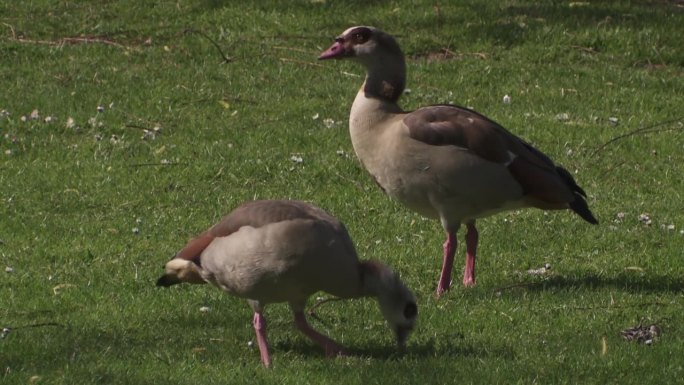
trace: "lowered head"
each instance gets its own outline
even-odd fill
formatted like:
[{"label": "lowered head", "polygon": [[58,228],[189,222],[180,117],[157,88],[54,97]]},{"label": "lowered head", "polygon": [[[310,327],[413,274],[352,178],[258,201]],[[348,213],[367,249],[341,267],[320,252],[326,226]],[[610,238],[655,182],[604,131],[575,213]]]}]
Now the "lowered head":
[{"label": "lowered head", "polygon": [[408,338],[414,327],[417,316],[417,310],[416,299],[411,290],[406,287],[397,274],[384,264],[374,261],[361,262],[361,271],[362,275],[363,289],[366,295],[376,297],[382,313],[395,335],[399,349],[404,350]]},{"label": "lowered head", "polygon": [[165,264],[165,273],[157,281],[156,285],[167,287],[176,284],[185,283],[203,284],[207,282],[203,279],[197,266],[194,262],[180,258],[174,258]]}]

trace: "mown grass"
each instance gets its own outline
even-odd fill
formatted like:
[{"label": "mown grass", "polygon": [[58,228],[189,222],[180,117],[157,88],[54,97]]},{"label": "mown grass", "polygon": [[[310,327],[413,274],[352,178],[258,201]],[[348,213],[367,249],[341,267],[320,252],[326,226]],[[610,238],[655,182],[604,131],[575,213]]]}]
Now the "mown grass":
[{"label": "mown grass", "polygon": [[[0,209],[0,267],[13,270],[0,273],[0,326],[13,328],[0,342],[0,377],[5,384],[44,383],[182,384],[187,383],[675,383],[682,377],[684,264],[682,107],[684,103],[684,11],[677,1],[605,2],[508,1],[495,4],[474,0],[448,5],[431,2],[317,1],[269,2],[241,5],[216,0],[193,2],[0,2],[0,80],[4,90],[0,97]],[[345,119],[363,73],[350,62],[319,63],[314,59],[340,31],[357,24],[376,25],[396,35],[410,59],[405,109],[447,101],[476,108],[539,147],[575,173],[602,225],[593,228],[569,213],[513,212],[482,220],[478,286],[467,290],[457,286],[442,299],[433,298],[444,235],[436,223],[421,218],[383,196],[360,167],[349,142]],[[353,350],[354,356],[330,360],[293,329],[287,307],[275,305],[267,309],[275,368],[267,371],[260,367],[247,305],[210,287],[155,288],[154,282],[166,260],[190,237],[203,230],[239,203],[252,198],[294,198],[312,201],[345,220],[362,256],[382,259],[395,266],[419,297],[420,321],[406,354],[399,356],[372,300],[324,305],[314,325]],[[663,337],[651,346],[624,342],[618,332],[642,321],[661,325]],[[611,139],[654,124],[659,131],[627,136],[601,148]],[[525,272],[549,262],[552,274],[534,277]],[[208,38],[190,30],[200,31],[214,40],[231,60],[226,64]],[[653,220],[649,226],[637,219],[646,212]],[[142,130],[162,129],[152,138]],[[24,119],[36,108],[38,119]],[[501,103],[507,93],[513,103]]]}]

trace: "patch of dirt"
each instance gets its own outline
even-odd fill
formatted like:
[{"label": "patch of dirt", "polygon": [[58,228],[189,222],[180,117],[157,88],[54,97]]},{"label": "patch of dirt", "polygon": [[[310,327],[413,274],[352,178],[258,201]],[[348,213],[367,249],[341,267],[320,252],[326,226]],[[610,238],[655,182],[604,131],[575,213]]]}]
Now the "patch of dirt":
[{"label": "patch of dirt", "polygon": [[661,336],[661,328],[655,324],[646,325],[640,324],[634,327],[626,329],[620,332],[621,336],[627,341],[641,343],[648,345],[650,345]]}]

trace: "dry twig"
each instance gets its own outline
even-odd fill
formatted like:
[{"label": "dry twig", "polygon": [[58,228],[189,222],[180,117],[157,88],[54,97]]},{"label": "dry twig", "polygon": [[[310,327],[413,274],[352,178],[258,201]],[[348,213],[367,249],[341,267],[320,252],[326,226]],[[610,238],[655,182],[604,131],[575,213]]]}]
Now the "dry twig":
[{"label": "dry twig", "polygon": [[10,29],[11,33],[11,40],[21,43],[30,44],[41,44],[55,46],[62,46],[68,44],[83,44],[96,43],[115,46],[124,49],[128,49],[129,47],[103,36],[87,36],[65,37],[55,40],[48,40],[30,39],[17,36],[16,32],[13,26],[6,23],[2,23]]},{"label": "dry twig", "polygon": [[303,61],[295,59],[287,58],[280,58],[278,59],[284,62],[291,62],[299,64],[307,65],[311,66],[324,67],[324,66],[318,63]]},{"label": "dry twig", "polygon": [[222,63],[229,63],[233,61],[234,59],[225,55],[218,43],[205,33],[203,31],[191,28],[189,28],[184,31],[185,34],[194,33],[198,34],[203,37],[210,41],[214,47],[218,50],[220,54],[223,59]]},{"label": "dry twig", "polygon": [[334,297],[329,297],[331,298],[326,298],[319,300],[307,310],[308,315],[317,320],[323,323],[323,320],[315,314],[314,310],[321,305],[328,302],[337,301],[341,300],[344,298]]},{"label": "dry twig", "polygon": [[[609,145],[617,141],[630,136],[641,134],[646,134],[656,132],[664,132],[669,131],[680,130],[684,128],[682,124],[683,117],[678,118],[654,124],[650,126],[640,128],[615,137],[611,139],[595,149],[590,155],[591,156],[595,155]],[[678,127],[667,127],[663,128],[662,126],[668,125],[675,123],[679,123]]]}]

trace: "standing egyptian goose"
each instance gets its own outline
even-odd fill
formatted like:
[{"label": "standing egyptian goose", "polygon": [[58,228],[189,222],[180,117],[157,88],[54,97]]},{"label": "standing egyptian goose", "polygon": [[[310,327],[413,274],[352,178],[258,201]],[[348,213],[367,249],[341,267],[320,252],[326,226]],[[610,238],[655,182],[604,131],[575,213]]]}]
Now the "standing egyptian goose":
[{"label": "standing egyptian goose", "polygon": [[457,243],[455,235],[462,223],[466,223],[466,261],[463,279],[464,286],[475,285],[475,257],[478,238],[474,220],[503,211],[527,207],[534,207],[547,210],[570,209],[592,225],[598,223],[585,202],[585,194],[567,170],[555,164],[548,156],[509,132],[492,120],[470,109],[451,105],[437,105],[424,107],[412,112],[404,112],[397,103],[405,88],[405,58],[393,36],[371,27],[359,26],[346,29],[318,59],[353,59],[365,67],[367,76],[352,105],[349,122],[352,144],[359,159],[385,193],[424,216],[439,219],[447,235],[444,245],[443,263],[437,290],[438,297],[450,287],[453,259]]},{"label": "standing egyptian goose", "polygon": [[296,328],[324,348],[328,357],[344,353],[344,349],[332,340],[314,330],[307,322],[303,311],[307,300],[314,292],[323,291],[341,298],[376,297],[382,313],[394,332],[401,350],[413,327],[417,313],[416,298],[394,272],[384,264],[373,261],[359,262],[351,239],[342,223],[321,209],[307,203],[296,201],[263,200],[245,203],[234,210],[215,225],[189,242],[165,267],[165,273],[157,282],[157,286],[168,286],[179,283],[212,283],[230,294],[247,299],[254,311],[253,323],[263,364],[268,367],[271,363],[266,334],[266,326],[263,310],[268,303],[288,302],[293,312]]}]

